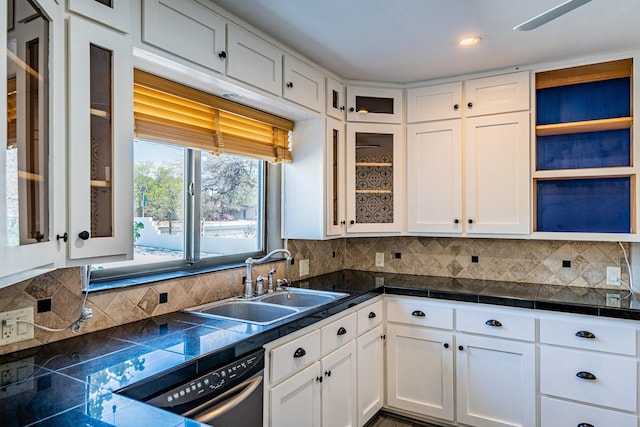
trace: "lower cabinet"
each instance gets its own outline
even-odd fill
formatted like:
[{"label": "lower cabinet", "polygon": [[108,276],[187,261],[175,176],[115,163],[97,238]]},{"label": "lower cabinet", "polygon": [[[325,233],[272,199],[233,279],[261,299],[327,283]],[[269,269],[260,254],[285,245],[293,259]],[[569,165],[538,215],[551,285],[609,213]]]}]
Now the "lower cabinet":
[{"label": "lower cabinet", "polygon": [[385,338],[383,326],[380,325],[359,337],[356,342],[357,348],[357,357],[358,361],[357,368],[357,396],[358,426],[362,427],[383,407],[384,401],[384,342]]},{"label": "lower cabinet", "polygon": [[316,362],[287,380],[274,387],[270,391],[270,426],[321,427],[320,399],[321,395],[320,381],[321,377],[320,363]]}]

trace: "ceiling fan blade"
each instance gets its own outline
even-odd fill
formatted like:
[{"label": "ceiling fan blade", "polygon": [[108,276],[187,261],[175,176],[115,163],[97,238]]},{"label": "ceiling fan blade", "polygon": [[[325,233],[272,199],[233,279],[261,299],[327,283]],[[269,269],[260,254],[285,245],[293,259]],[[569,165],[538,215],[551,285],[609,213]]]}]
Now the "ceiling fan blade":
[{"label": "ceiling fan blade", "polygon": [[549,10],[514,27],[513,30],[522,31],[527,31],[532,30],[538,27],[587,3],[592,0],[569,0]]}]

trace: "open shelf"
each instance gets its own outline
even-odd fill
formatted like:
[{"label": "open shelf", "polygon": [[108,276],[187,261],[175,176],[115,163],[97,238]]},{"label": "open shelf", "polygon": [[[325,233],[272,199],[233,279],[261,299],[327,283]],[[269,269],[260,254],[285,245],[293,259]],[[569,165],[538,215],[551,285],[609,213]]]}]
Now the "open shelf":
[{"label": "open shelf", "polygon": [[570,134],[625,129],[631,128],[633,124],[633,117],[621,117],[619,118],[612,118],[596,120],[590,120],[574,122],[540,125],[536,126],[536,136],[548,136]]},{"label": "open shelf", "polygon": [[110,188],[112,185],[111,181],[101,180],[90,180],[90,183],[91,187],[96,188]]},{"label": "open shelf", "polygon": [[391,190],[355,190],[356,194],[392,194],[393,191]]},{"label": "open shelf", "polygon": [[90,108],[90,115],[108,120],[110,120],[111,116],[110,112],[98,109],[92,108]]},{"label": "open shelf", "polygon": [[391,163],[385,163],[367,162],[359,162],[355,163],[356,167],[391,167],[394,165]]}]

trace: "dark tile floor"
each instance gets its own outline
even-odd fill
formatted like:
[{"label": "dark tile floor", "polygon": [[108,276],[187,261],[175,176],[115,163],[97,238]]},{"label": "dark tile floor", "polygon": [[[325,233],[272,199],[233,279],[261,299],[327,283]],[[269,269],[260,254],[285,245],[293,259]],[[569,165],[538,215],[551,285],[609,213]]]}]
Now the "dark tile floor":
[{"label": "dark tile floor", "polygon": [[367,423],[365,427],[439,427],[439,426],[402,417],[384,412],[380,412],[371,420]]}]

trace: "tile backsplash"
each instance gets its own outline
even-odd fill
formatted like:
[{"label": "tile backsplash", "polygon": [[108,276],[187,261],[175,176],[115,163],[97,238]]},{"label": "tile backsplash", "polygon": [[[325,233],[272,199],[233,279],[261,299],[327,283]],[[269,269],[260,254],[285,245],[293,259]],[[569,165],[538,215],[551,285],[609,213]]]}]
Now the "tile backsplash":
[{"label": "tile backsplash", "polygon": [[[416,237],[386,237],[382,238],[352,238],[321,241],[301,240],[290,240],[287,245],[295,260],[294,266],[283,266],[283,262],[255,266],[255,275],[265,274],[272,267],[278,268],[277,277],[299,278],[300,261],[309,260],[309,277],[345,269],[392,272],[412,274],[588,287],[605,287],[606,266],[621,266],[623,282],[628,280],[628,272],[621,247],[614,242],[589,242]],[[95,331],[237,295],[243,292],[242,279],[245,273],[244,268],[236,268],[223,271],[129,287],[89,293],[86,305],[93,310],[93,317],[86,322],[80,333]],[[0,289],[0,312],[27,307],[36,307],[39,300],[51,299],[51,311],[35,314],[35,322],[53,328],[66,327],[78,318],[84,297],[80,290],[80,269],[67,267]],[[35,339],[0,347],[1,354],[60,340],[75,335],[69,331],[53,333],[35,330]],[[384,254],[384,267],[375,267],[376,252]],[[161,293],[167,293],[167,303],[159,303]],[[563,261],[570,261],[570,267],[563,266]]]}]

